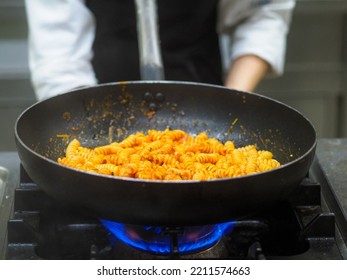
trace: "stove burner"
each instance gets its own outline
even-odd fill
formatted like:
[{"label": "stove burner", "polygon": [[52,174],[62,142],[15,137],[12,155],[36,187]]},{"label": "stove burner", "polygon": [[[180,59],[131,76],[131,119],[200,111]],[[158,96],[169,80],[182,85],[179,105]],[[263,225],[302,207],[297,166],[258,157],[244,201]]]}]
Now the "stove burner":
[{"label": "stove burner", "polygon": [[215,225],[200,226],[178,227],[143,226],[131,225],[126,225],[112,221],[106,220],[100,220],[104,227],[119,240],[135,248],[155,254],[170,254],[168,255],[195,253],[209,248],[214,245],[220,240],[222,236],[231,233],[235,223],[233,222],[227,222]]},{"label": "stove burner", "polygon": [[[342,259],[341,251],[345,243],[340,242],[341,235],[336,226],[334,213],[328,212],[321,195],[321,186],[308,178],[301,182],[299,187],[288,199],[254,214],[246,219],[228,223],[198,227],[194,226],[182,227],[148,227],[120,224],[98,219],[56,202],[44,193],[27,175],[21,167],[20,183],[15,190],[13,204],[13,214],[8,221],[5,259],[140,259],[279,259]],[[116,235],[110,232],[115,228]]]}]

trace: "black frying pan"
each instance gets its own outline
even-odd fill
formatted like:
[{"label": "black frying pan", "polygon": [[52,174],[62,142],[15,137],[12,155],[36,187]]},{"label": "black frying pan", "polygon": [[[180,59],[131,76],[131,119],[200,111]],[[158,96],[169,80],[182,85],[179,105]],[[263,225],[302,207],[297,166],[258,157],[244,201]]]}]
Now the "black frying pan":
[{"label": "black frying pan", "polygon": [[[281,103],[263,96],[205,84],[177,82],[140,82],[116,83],[80,89],[42,101],[32,106],[22,113],[15,124],[15,137],[19,155],[23,166],[30,176],[47,194],[61,202],[96,216],[130,224],[151,225],[189,225],[208,224],[241,218],[272,204],[286,198],[306,175],[313,159],[316,145],[316,136],[314,128],[306,118],[295,110]],[[205,130],[210,137],[215,137],[222,141],[233,140],[237,146],[256,144],[258,148],[270,150],[283,165],[275,170],[242,177],[204,181],[154,181],[122,178],[92,174],[61,166],[56,162],[57,158],[63,156],[67,142],[76,137],[85,145],[90,147],[106,144],[110,141],[119,141],[128,135],[140,131],[145,133],[149,129],[182,129],[194,135]]]}]

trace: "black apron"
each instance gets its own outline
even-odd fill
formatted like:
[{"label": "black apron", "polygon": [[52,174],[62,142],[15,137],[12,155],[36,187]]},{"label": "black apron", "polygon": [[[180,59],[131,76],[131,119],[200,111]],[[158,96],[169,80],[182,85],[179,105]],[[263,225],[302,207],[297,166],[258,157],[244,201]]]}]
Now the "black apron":
[{"label": "black apron", "polygon": [[[216,31],[217,9],[217,0],[157,0],[160,43],[166,80],[191,81],[215,84],[222,84],[222,71],[218,36]],[[94,15],[96,22],[96,35],[93,47],[94,55],[92,63],[99,83],[133,80],[140,80],[139,53],[137,35],[136,10],[134,0],[86,0],[87,5]]]}]

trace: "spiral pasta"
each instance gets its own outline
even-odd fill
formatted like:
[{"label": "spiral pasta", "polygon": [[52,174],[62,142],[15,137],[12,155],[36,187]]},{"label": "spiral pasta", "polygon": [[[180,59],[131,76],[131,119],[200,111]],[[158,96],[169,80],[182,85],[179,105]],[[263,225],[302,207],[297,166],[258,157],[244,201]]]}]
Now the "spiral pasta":
[{"label": "spiral pasta", "polygon": [[167,129],[163,131],[149,130],[147,135],[139,132],[131,135],[120,142],[114,142],[108,145],[91,148],[82,147],[78,140],[74,139],[68,144],[64,157],[57,160],[60,164],[85,171],[108,175],[153,180],[208,180],[220,178],[227,178],[247,175],[270,170],[279,167],[280,163],[273,158],[271,151],[259,150],[253,145],[236,148],[232,141],[227,141],[223,144],[215,138],[209,138],[204,131],[194,137],[181,130],[171,130]]}]

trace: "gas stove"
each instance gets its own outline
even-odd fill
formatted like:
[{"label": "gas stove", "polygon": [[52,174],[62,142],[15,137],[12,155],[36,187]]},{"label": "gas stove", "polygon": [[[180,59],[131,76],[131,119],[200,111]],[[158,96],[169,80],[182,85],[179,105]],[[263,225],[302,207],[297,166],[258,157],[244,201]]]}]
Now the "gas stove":
[{"label": "gas stove", "polygon": [[[59,204],[42,192],[23,170],[16,153],[3,153],[0,159],[3,185],[0,221],[0,257],[4,259],[158,259],[280,259],[286,260],[297,259],[310,259],[314,260],[325,259],[347,259],[347,221],[346,217],[347,191],[343,189],[347,180],[337,178],[336,172],[346,173],[346,165],[335,168],[334,162],[342,159],[341,154],[343,150],[347,155],[347,140],[319,140],[316,158],[308,175],[289,198],[242,220],[230,221],[215,225],[190,226],[180,227],[126,225],[110,221],[100,220]],[[332,175],[335,179],[331,180]]]}]

